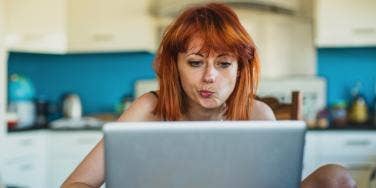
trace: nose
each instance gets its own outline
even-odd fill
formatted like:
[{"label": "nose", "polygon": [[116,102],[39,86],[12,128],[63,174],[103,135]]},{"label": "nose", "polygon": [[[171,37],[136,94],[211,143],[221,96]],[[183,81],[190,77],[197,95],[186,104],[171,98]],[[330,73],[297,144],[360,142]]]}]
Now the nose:
[{"label": "nose", "polygon": [[216,78],[218,73],[216,69],[215,70],[214,66],[210,65],[207,65],[207,66],[204,73],[203,77],[203,81],[206,83],[212,83],[214,82]]}]

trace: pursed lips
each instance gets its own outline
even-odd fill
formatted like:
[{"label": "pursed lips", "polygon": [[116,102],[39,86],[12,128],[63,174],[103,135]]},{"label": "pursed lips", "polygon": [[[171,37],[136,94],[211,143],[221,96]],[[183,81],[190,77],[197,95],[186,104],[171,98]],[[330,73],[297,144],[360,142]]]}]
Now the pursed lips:
[{"label": "pursed lips", "polygon": [[199,90],[199,93],[201,97],[205,98],[209,98],[216,92],[214,92],[207,90]]}]

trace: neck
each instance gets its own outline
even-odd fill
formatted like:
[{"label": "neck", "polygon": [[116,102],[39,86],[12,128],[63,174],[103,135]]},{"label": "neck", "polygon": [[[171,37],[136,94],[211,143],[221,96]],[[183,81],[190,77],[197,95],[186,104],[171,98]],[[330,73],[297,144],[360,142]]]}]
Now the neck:
[{"label": "neck", "polygon": [[184,115],[184,120],[191,120],[196,121],[203,120],[209,121],[222,120],[224,119],[225,105],[221,105],[220,107],[211,109],[204,108],[197,104],[193,104],[191,103],[188,107],[187,111]]}]

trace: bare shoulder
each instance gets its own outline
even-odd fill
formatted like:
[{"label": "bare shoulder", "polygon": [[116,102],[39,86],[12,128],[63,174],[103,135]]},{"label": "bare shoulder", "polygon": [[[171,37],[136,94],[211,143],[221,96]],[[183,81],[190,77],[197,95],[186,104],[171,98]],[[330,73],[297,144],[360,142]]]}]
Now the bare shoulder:
[{"label": "bare shoulder", "polygon": [[265,103],[258,100],[254,100],[253,107],[251,113],[251,120],[276,120],[275,116],[271,108]]},{"label": "bare shoulder", "polygon": [[135,100],[127,110],[123,112],[123,113],[118,120],[119,121],[156,121],[160,120],[153,114],[153,111],[157,103],[157,98],[154,94],[150,93],[146,93]]}]

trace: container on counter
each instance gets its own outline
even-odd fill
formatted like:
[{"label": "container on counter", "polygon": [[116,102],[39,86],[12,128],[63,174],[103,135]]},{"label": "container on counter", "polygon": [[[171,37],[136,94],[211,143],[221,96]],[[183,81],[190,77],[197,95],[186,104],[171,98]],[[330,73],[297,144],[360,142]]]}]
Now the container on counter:
[{"label": "container on counter", "polygon": [[351,124],[365,124],[368,120],[368,110],[366,102],[364,96],[360,93],[361,84],[359,81],[352,89],[351,91],[352,97],[348,111],[348,118]]},{"label": "container on counter", "polygon": [[341,128],[346,127],[347,123],[347,112],[346,108],[347,106],[345,101],[340,101],[335,103],[334,103],[331,108],[331,110],[332,124],[336,127]]},{"label": "container on counter", "polygon": [[19,129],[28,128],[33,126],[35,121],[35,106],[33,100],[35,96],[35,89],[31,81],[26,77],[22,75],[16,74],[12,74],[9,79],[8,88],[9,103],[8,108],[8,112],[17,114],[17,124],[14,128]]}]

